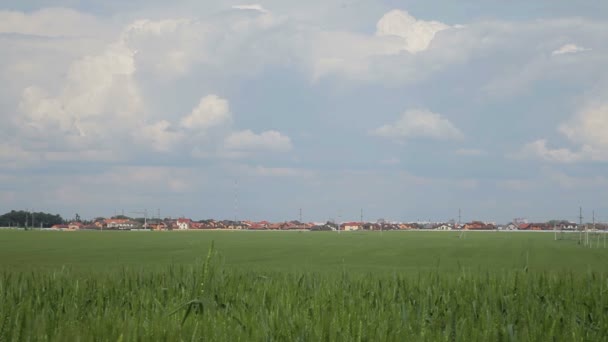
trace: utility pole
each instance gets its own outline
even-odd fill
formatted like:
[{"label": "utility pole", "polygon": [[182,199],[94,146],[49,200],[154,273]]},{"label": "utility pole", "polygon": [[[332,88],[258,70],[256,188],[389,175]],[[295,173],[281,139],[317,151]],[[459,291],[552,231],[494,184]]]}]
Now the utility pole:
[{"label": "utility pole", "polygon": [[144,214],[144,229],[147,229],[147,209],[143,209],[145,210],[143,212],[139,211],[132,212],[132,213],[137,214]]},{"label": "utility pole", "polygon": [[302,223],[303,223],[302,214],[302,210],[300,207],[299,212],[299,222]]},{"label": "utility pole", "polygon": [[360,221],[363,225],[364,220],[363,222],[363,210],[361,207],[360,214]]},{"label": "utility pole", "polygon": [[461,210],[459,207],[458,214],[458,224],[460,227],[461,221]]},{"label": "utility pole", "polygon": [[[595,233],[596,226],[595,221],[595,212],[593,209],[592,214],[592,224],[594,235]],[[591,247],[593,242],[591,242],[590,247]],[[598,243],[599,245],[599,240]]]},{"label": "utility pole", "polygon": [[579,207],[579,244],[582,244],[582,238],[583,220],[582,211],[582,207]]},{"label": "utility pole", "polygon": [[[461,225],[461,210],[459,207],[458,214],[458,226],[460,229]],[[459,238],[461,239],[465,238],[466,239],[465,231],[462,227]]]},{"label": "utility pole", "polygon": [[555,222],[553,226],[554,234],[554,241],[557,241],[557,236],[556,225]]}]

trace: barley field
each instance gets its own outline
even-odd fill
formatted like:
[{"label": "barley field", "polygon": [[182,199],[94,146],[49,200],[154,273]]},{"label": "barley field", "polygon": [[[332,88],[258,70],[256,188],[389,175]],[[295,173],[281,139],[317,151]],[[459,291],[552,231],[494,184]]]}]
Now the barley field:
[{"label": "barley field", "polygon": [[556,242],[552,233],[467,233],[465,240],[454,232],[355,232],[349,233],[275,232],[37,232],[0,231],[0,341],[340,341],[599,341],[608,339],[608,251],[600,240],[589,249],[579,245],[577,235]]}]

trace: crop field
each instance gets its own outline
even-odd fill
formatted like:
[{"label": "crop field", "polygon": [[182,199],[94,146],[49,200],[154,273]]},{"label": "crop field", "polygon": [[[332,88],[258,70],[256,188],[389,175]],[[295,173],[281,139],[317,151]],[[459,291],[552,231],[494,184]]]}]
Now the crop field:
[{"label": "crop field", "polygon": [[467,233],[464,240],[455,232],[239,232],[218,231],[194,232],[44,232],[0,231],[0,341],[26,340],[71,341],[370,341],[599,341],[608,339],[608,248],[603,248],[603,236],[594,241],[593,249],[578,245],[578,234],[570,234],[566,239],[555,241],[552,233],[522,233],[488,232]]}]

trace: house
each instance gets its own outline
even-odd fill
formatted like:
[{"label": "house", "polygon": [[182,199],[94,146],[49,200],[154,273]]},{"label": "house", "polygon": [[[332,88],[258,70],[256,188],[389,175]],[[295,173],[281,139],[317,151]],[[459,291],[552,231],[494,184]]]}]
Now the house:
[{"label": "house", "polygon": [[151,220],[147,222],[148,229],[149,228],[156,231],[166,230],[168,229],[168,225],[165,222],[156,220]]},{"label": "house", "polygon": [[533,223],[531,224],[530,225],[529,230],[537,231],[548,230],[553,230],[553,226],[551,226],[545,223]]},{"label": "house", "polygon": [[439,225],[436,229],[437,230],[441,230],[445,231],[452,230],[453,228],[451,224],[443,224]]},{"label": "house", "polygon": [[315,224],[317,225],[313,225],[310,229],[312,231],[331,231],[335,230],[335,228],[329,225],[325,224]]},{"label": "house", "polygon": [[177,225],[177,228],[180,230],[187,230],[191,228],[193,223],[193,222],[191,219],[181,218],[176,221]]},{"label": "house", "polygon": [[69,225],[65,224],[57,224],[55,225],[54,225],[50,228],[57,229],[69,229]]},{"label": "house", "polygon": [[603,223],[599,223],[595,224],[595,229],[598,230],[604,231],[608,230],[608,225]]},{"label": "house", "polygon": [[268,229],[274,230],[278,230],[281,229],[281,224],[277,223],[272,223],[268,225]]},{"label": "house", "polygon": [[416,229],[415,225],[412,224],[402,223],[398,225],[398,229],[403,230],[409,230]]},{"label": "house", "polygon": [[85,226],[82,223],[78,222],[72,222],[68,224],[68,229],[73,230],[78,230],[83,228]]},{"label": "house", "polygon": [[248,229],[258,229],[256,230],[264,229],[268,229],[269,225],[270,227],[270,222],[266,221],[262,221],[258,222],[253,222],[249,224]]},{"label": "house", "polygon": [[267,229],[267,225],[262,223],[263,222],[254,222],[249,225],[248,229],[255,230],[263,230]]},{"label": "house", "polygon": [[478,221],[473,221],[473,222],[465,224],[463,229],[468,230],[495,230],[496,226],[492,224],[488,224]]},{"label": "house", "polygon": [[359,230],[362,228],[362,224],[358,222],[348,222],[340,225],[340,230],[349,231],[354,231]]},{"label": "house", "polygon": [[566,222],[560,222],[556,227],[557,230],[564,230],[573,231],[578,230],[578,225],[574,223]]},{"label": "house", "polygon": [[139,225],[137,222],[127,219],[105,219],[102,224],[100,228],[126,230],[135,228]]},{"label": "house", "polygon": [[364,223],[361,225],[361,229],[364,230],[374,231],[375,230],[381,230],[382,228],[383,227],[379,224],[375,223]]},{"label": "house", "polygon": [[204,225],[204,223],[196,222],[192,222],[190,228],[191,229],[203,229]]},{"label": "house", "polygon": [[517,229],[520,230],[530,230],[530,229],[532,225],[533,224],[527,223],[520,223],[519,225],[518,223]]},{"label": "house", "polygon": [[205,222],[204,220],[204,225],[203,229],[213,229],[222,228],[218,225],[221,223],[219,223],[214,220],[206,220]]}]

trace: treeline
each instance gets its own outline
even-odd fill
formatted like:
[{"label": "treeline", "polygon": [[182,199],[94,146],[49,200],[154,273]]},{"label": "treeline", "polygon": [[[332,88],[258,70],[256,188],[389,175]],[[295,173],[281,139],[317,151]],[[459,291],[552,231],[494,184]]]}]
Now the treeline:
[{"label": "treeline", "polygon": [[65,220],[60,215],[56,214],[55,215],[41,212],[37,212],[17,211],[13,210],[0,216],[0,227],[41,227],[48,228],[56,224],[64,224]]}]

